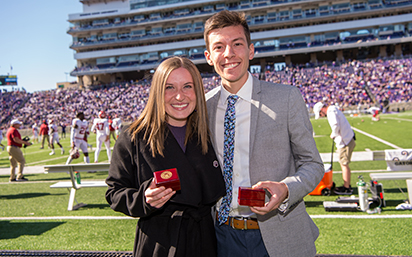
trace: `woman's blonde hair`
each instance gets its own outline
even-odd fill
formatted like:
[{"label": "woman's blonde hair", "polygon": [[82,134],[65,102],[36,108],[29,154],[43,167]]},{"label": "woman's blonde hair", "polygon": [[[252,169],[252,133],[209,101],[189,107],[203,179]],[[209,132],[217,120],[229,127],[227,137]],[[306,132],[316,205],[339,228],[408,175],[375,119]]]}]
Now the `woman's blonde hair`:
[{"label": "woman's blonde hair", "polygon": [[165,88],[166,82],[171,72],[179,68],[185,68],[191,74],[193,81],[196,98],[196,106],[194,111],[189,116],[186,125],[185,145],[195,132],[198,136],[198,142],[201,146],[203,155],[208,151],[208,133],[207,120],[208,120],[204,90],[202,78],[196,66],[189,59],[181,57],[172,57],[163,61],[156,70],[153,76],[150,92],[147,104],[138,119],[132,123],[129,129],[132,141],[137,142],[138,139],[137,134],[142,131],[144,134],[144,139],[147,140],[147,144],[150,148],[153,158],[157,154],[164,156],[163,152],[164,148],[166,122],[167,116],[165,109]]}]

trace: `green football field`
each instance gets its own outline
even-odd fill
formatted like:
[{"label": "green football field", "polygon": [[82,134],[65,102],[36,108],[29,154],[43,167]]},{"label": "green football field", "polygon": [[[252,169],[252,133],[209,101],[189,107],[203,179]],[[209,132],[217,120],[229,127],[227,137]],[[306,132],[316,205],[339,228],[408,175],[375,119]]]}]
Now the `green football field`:
[{"label": "green football field", "polygon": [[[132,251],[133,247],[136,220],[112,211],[104,198],[106,188],[90,188],[79,190],[76,194],[77,201],[87,203],[87,206],[71,212],[66,210],[69,196],[67,189],[51,189],[50,185],[58,181],[69,180],[69,175],[65,173],[51,173],[49,174],[25,174],[30,182],[20,183],[8,183],[9,175],[0,175],[0,250],[79,250],[102,251]],[[387,206],[383,208],[381,213],[369,214],[360,211],[348,212],[327,212],[323,207],[323,201],[335,201],[338,196],[305,196],[307,210],[320,230],[320,236],[316,242],[318,253],[325,254],[388,255],[412,255],[412,231],[412,212],[408,210],[396,210],[396,206],[407,199],[406,181],[382,181]],[[354,152],[377,151],[398,147],[408,149],[412,149],[412,111],[392,114],[382,114],[379,122],[373,122],[370,115],[347,118],[356,131],[357,145]],[[68,138],[60,139],[67,153],[60,155],[60,149],[56,148],[56,154],[51,156],[47,147],[41,150],[38,144],[25,148],[24,152],[28,166],[42,166],[48,164],[64,164],[68,156],[69,142]],[[328,137],[331,131],[326,119],[312,120],[315,136],[315,140],[320,153],[331,153],[332,140]],[[352,172],[352,188],[356,186],[357,176],[362,175],[367,181],[372,170],[386,170],[386,163],[382,161],[357,161],[351,163]],[[105,179],[107,172],[81,173],[82,180],[95,179]],[[333,176],[334,182],[338,185],[342,184],[339,164],[335,161],[333,168],[335,172]],[[9,168],[7,153],[0,150],[0,168]],[[107,161],[106,151],[103,147],[98,161]],[[91,134],[89,141],[95,149],[95,137]],[[82,163],[82,156],[72,163]],[[90,161],[94,162],[94,151],[90,155]],[[355,187],[354,195],[358,193]]]}]

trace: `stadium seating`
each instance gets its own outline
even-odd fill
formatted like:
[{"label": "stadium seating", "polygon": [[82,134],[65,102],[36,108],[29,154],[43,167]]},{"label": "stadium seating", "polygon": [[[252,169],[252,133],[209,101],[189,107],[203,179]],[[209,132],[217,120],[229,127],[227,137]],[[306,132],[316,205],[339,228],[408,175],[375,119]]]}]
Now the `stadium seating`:
[{"label": "stadium seating", "polygon": [[[378,103],[389,103],[408,102],[412,101],[412,80],[409,76],[412,72],[412,57],[402,59],[381,59],[365,61],[348,61],[339,65],[331,63],[315,67],[287,67],[281,71],[268,70],[263,72],[264,79],[271,82],[294,85],[299,88],[308,106],[312,107],[318,101],[329,101],[344,108],[369,105],[373,103],[367,91],[367,87]],[[145,106],[149,93],[151,80],[114,83],[108,85],[98,84],[86,90],[64,89],[59,89],[29,93],[25,91],[2,92],[0,96],[1,117],[1,127],[14,118],[19,118],[24,124],[24,128],[31,127],[35,121],[38,125],[43,120],[52,118],[69,126],[77,111],[84,111],[90,123],[95,118],[100,110],[104,110],[111,116],[118,114],[124,121],[129,122],[137,118]],[[220,78],[214,74],[202,74],[206,92],[221,84]]]}]

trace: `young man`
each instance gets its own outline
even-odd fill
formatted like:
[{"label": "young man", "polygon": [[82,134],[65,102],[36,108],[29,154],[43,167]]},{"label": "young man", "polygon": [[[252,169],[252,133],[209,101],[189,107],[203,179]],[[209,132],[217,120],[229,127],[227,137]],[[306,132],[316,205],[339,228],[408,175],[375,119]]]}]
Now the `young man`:
[{"label": "young man", "polygon": [[[314,243],[320,233],[306,211],[303,198],[317,186],[324,174],[323,164],[312,136],[312,128],[304,101],[298,88],[287,85],[275,84],[258,80],[248,72],[249,62],[254,56],[254,47],[250,39],[250,34],[245,15],[236,12],[222,11],[208,19],[205,25],[204,36],[206,43],[205,57],[207,61],[221,77],[221,85],[207,94],[207,103],[211,136],[218,157],[222,165],[228,193],[217,207],[216,233],[218,244],[218,256],[226,257],[235,256],[315,256],[316,250]],[[250,186],[266,189],[267,193],[266,203],[264,207],[239,206],[237,202],[239,186]],[[225,123],[231,125],[230,120],[234,120],[234,131],[225,129]],[[229,141],[233,143],[232,147],[224,145]],[[233,141],[228,139],[234,134]]]},{"label": "young man", "polygon": [[355,140],[355,135],[349,123],[344,115],[336,106],[332,105],[328,106],[323,104],[322,102],[317,102],[314,106],[313,110],[315,114],[315,119],[318,119],[320,117],[327,117],[330,126],[332,130],[330,137],[335,141],[335,144],[338,150],[339,157],[339,161],[342,171],[342,175],[344,182],[343,186],[334,188],[334,193],[340,195],[351,195],[353,191],[350,184],[351,171],[349,165],[351,161],[352,153],[356,145]]},{"label": "young man", "polygon": [[102,146],[103,142],[105,145],[107,154],[109,162],[111,161],[110,137],[110,132],[107,117],[106,119],[106,114],[104,111],[100,111],[99,114],[99,118],[94,119],[93,124],[91,129],[95,134],[96,132],[96,146],[95,157],[94,162],[97,163],[98,159]]},{"label": "young man", "polygon": [[[33,144],[29,142],[22,140],[20,135],[19,130],[22,123],[16,119],[11,121],[10,127],[7,132],[7,151],[9,155],[10,164],[11,168],[10,173],[10,177],[9,182],[20,182],[29,181],[23,175],[23,171],[25,164],[25,159],[23,154],[20,148],[21,148],[23,144],[29,146]],[[15,171],[18,164],[18,169],[17,178]]]},{"label": "young man", "polygon": [[61,149],[61,154],[63,155],[65,151],[64,150],[63,146],[60,144],[59,139],[58,131],[58,127],[55,123],[53,119],[52,119],[50,120],[49,121],[49,133],[51,149],[52,150],[50,154],[48,155],[53,155],[55,154],[54,147],[54,141]]},{"label": "young man", "polygon": [[[85,140],[85,134],[88,133],[88,123],[85,119],[84,114],[83,112],[79,112],[76,116],[77,118],[73,119],[72,123],[70,140],[71,144],[71,148],[73,149],[76,147],[79,149],[81,149],[84,155],[84,162],[86,163],[90,163],[89,157],[88,154],[88,145],[86,141]],[[66,164],[70,164],[72,160],[72,156],[70,154],[68,160],[67,158]]]}]

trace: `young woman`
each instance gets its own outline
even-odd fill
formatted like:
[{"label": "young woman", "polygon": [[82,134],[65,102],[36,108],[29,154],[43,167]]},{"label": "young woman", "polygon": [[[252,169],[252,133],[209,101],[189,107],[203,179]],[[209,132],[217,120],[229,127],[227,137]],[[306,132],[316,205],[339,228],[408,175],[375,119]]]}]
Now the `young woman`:
[{"label": "young woman", "polygon": [[[106,181],[109,187],[106,194],[106,198],[112,209],[133,217],[139,217],[133,256],[216,256],[216,239],[211,208],[225,193],[225,187],[219,163],[209,139],[207,124],[207,114],[202,80],[199,72],[194,64],[186,58],[172,57],[162,62],[154,74],[148,102],[140,117],[121,133],[115,145],[108,177]],[[162,186],[158,187],[154,183],[153,172],[176,168],[180,179],[181,190],[176,191]]]}]

